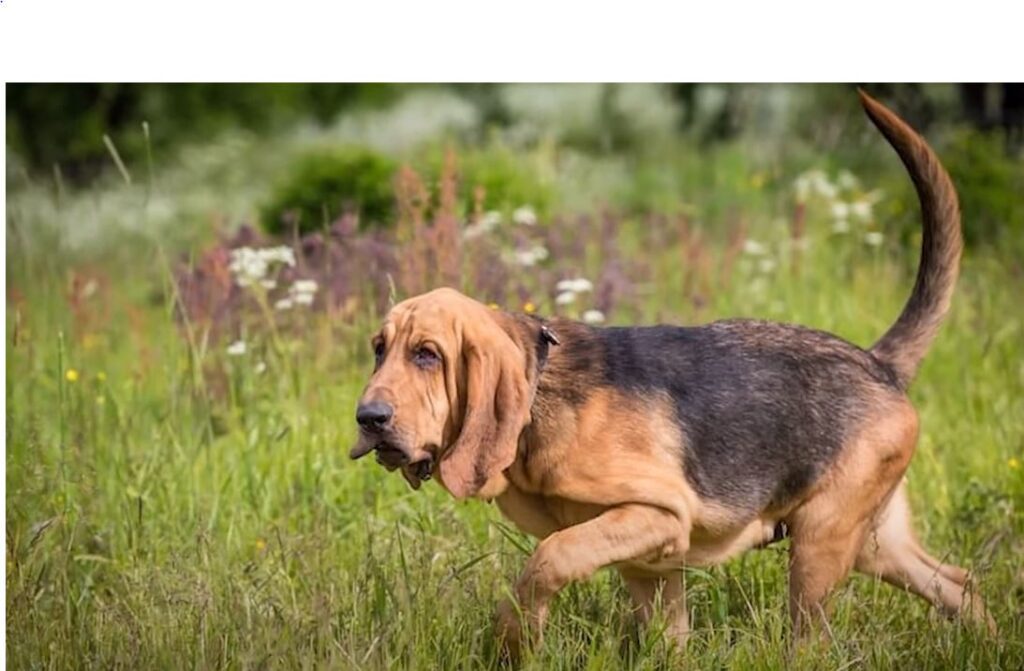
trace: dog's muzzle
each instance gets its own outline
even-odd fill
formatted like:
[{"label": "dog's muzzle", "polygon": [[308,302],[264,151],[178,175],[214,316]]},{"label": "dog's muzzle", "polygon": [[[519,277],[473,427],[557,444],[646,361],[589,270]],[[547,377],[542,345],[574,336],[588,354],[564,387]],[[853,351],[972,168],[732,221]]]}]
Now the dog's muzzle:
[{"label": "dog's muzzle", "polygon": [[433,474],[434,458],[432,454],[425,450],[417,450],[415,454],[390,442],[384,437],[362,429],[359,442],[350,452],[350,458],[355,460],[363,457],[371,452],[375,453],[376,461],[390,471],[401,469],[402,473],[405,478],[414,489],[418,489],[422,481],[430,480]]}]

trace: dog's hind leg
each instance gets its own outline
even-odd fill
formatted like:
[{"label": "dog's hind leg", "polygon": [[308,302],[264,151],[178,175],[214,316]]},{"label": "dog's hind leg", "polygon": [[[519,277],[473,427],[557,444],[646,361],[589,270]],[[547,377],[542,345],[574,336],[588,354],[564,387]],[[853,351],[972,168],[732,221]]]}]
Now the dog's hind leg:
[{"label": "dog's hind leg", "polygon": [[686,603],[684,580],[681,571],[673,571],[666,573],[654,573],[623,566],[620,571],[632,598],[636,615],[641,624],[647,625],[659,606],[666,619],[667,627],[664,634],[682,650],[690,633],[689,618]]},{"label": "dog's hind leg", "polygon": [[917,416],[908,402],[887,403],[887,411],[865,420],[863,430],[845,447],[844,454],[822,479],[804,502],[790,514],[787,520],[792,538],[790,553],[790,610],[795,634],[798,638],[807,634],[813,621],[826,622],[825,600],[833,587],[849,573],[860,555],[867,534],[896,489],[912,456],[917,437]]},{"label": "dog's hind leg", "polygon": [[826,601],[833,588],[846,577],[852,568],[863,539],[867,524],[841,525],[837,528],[821,528],[816,532],[800,528],[799,524],[795,522],[792,544],[790,551],[789,584],[790,597],[789,606],[795,639],[807,638],[815,629],[815,625],[821,625],[828,635],[828,611]]},{"label": "dog's hind leg", "polygon": [[856,561],[856,569],[871,576],[879,577],[895,586],[909,591],[925,599],[950,617],[961,616],[984,625],[994,632],[996,625],[985,609],[981,597],[972,591],[968,574],[964,569],[944,563],[933,557],[920,545],[912,529],[910,511],[903,484],[900,484],[878,517],[872,529],[867,536]]}]

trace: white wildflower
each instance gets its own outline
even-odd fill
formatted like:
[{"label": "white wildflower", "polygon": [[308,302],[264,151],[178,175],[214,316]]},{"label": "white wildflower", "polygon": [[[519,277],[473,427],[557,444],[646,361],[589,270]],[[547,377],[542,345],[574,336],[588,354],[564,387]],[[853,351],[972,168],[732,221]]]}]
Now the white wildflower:
[{"label": "white wildflower", "polygon": [[471,240],[483,235],[487,232],[478,224],[469,224],[462,230],[462,236],[464,240]]},{"label": "white wildflower", "polygon": [[291,309],[294,305],[292,300],[289,298],[285,298],[275,301],[274,309],[282,311]]},{"label": "white wildflower", "polygon": [[576,298],[576,293],[571,291],[563,291],[557,295],[555,301],[557,305],[567,305],[575,302]]},{"label": "white wildflower", "polygon": [[482,216],[479,221],[466,227],[463,232],[463,238],[468,240],[481,236],[492,231],[500,225],[502,218],[500,212],[494,211],[489,211]]},{"label": "white wildflower", "polygon": [[831,214],[834,219],[845,219],[849,216],[850,209],[849,205],[842,201],[836,201],[831,204]]},{"label": "white wildflower", "polygon": [[523,251],[516,251],[514,254],[515,261],[520,265],[526,267],[530,267],[536,264],[536,258],[531,250],[527,250]]},{"label": "white wildflower", "polygon": [[288,298],[292,304],[310,306],[314,301],[315,295],[318,289],[318,285],[315,280],[295,280],[289,290]]},{"label": "white wildflower", "polygon": [[806,202],[811,190],[811,184],[806,175],[800,175],[794,182],[794,190],[797,201],[801,203]]},{"label": "white wildflower", "polygon": [[264,373],[267,368],[265,361],[258,361],[254,367],[255,373],[259,375]]},{"label": "white wildflower", "polygon": [[276,288],[277,284],[276,280],[270,279],[262,279],[259,283],[262,287],[268,290],[272,290],[272,289]]},{"label": "white wildflower", "polygon": [[849,222],[845,219],[838,219],[833,222],[832,227],[832,232],[839,234],[844,234],[850,231],[850,227]]},{"label": "white wildflower", "polygon": [[819,196],[830,200],[835,198],[838,193],[838,188],[832,183],[828,179],[823,171],[818,170],[812,172],[811,182],[814,189]]},{"label": "white wildflower", "polygon": [[293,248],[282,246],[275,247],[258,250],[268,263],[280,263],[294,268],[296,262]]},{"label": "white wildflower", "polygon": [[764,258],[759,260],[758,265],[758,270],[764,273],[769,273],[773,271],[776,267],[776,260],[769,258]]},{"label": "white wildflower", "polygon": [[817,169],[813,169],[805,172],[798,176],[794,183],[794,189],[798,201],[803,202],[807,200],[811,194],[814,194],[830,200],[835,198],[838,192],[838,188],[830,182],[824,171]]},{"label": "white wildflower", "polygon": [[[271,248],[255,249],[248,247],[242,247],[231,250],[229,269],[234,275],[238,285],[244,287],[263,282],[272,265],[279,264],[294,266],[295,262],[294,250],[286,246],[280,246]],[[273,282],[272,278],[266,282]]]},{"label": "white wildflower", "polygon": [[579,278],[566,279],[558,282],[555,289],[561,292],[586,293],[593,290],[593,284],[587,279],[581,277]]},{"label": "white wildflower", "polygon": [[238,340],[226,347],[226,353],[231,356],[241,356],[245,354],[247,350],[247,346],[245,342],[241,340]]},{"label": "white wildflower", "polygon": [[534,266],[537,262],[542,261],[547,258],[549,253],[546,248],[539,244],[527,250],[517,250],[513,256],[514,260],[520,265],[526,267]]},{"label": "white wildflower", "polygon": [[596,309],[589,309],[583,313],[582,318],[585,323],[592,324],[597,324],[605,322],[605,317],[604,313]]},{"label": "white wildflower", "polygon": [[800,238],[791,239],[785,244],[792,249],[798,251],[805,251],[809,249],[811,245],[810,239],[806,237],[798,237]]},{"label": "white wildflower", "polygon": [[516,209],[513,213],[512,218],[515,223],[519,225],[534,226],[537,222],[537,216],[534,210],[528,206],[523,206]]},{"label": "white wildflower", "polygon": [[743,252],[752,256],[761,256],[766,254],[768,250],[766,245],[752,239],[746,239],[743,244]]},{"label": "white wildflower", "polygon": [[881,201],[884,196],[884,190],[876,189],[869,192],[864,195],[864,200],[865,200],[872,205],[876,204]]},{"label": "white wildflower", "polygon": [[851,172],[845,169],[840,171],[837,177],[836,184],[842,189],[856,189],[859,185],[859,179]]},{"label": "white wildflower", "polygon": [[231,261],[228,268],[235,276],[238,285],[244,287],[249,286],[264,278],[267,271],[267,264],[264,258],[254,250],[248,247],[244,247],[231,250]]},{"label": "white wildflower", "polygon": [[851,204],[850,209],[851,213],[860,220],[866,221],[872,218],[873,207],[871,202],[865,199],[854,202]]},{"label": "white wildflower", "polygon": [[876,231],[872,231],[865,234],[864,238],[864,242],[869,245],[874,247],[880,246],[883,242],[884,238],[882,233]]}]

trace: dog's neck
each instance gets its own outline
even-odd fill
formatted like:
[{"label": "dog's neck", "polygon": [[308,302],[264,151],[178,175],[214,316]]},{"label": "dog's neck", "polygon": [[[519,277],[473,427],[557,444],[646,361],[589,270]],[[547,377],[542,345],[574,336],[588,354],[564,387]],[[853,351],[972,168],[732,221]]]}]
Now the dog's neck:
[{"label": "dog's neck", "polygon": [[523,353],[526,377],[531,387],[531,404],[536,393],[539,380],[552,355],[552,347],[557,348],[561,343],[557,332],[550,322],[541,318],[519,313],[501,313],[499,323]]},{"label": "dog's neck", "polygon": [[576,321],[557,318],[548,321],[527,315],[502,313],[502,325],[523,352],[525,369],[530,389],[530,421],[520,433],[516,460],[504,473],[507,483],[522,492],[537,492],[539,485],[535,478],[534,465],[546,463],[543,455],[572,439],[575,431],[574,417],[596,388],[601,385],[606,360],[598,329]]},{"label": "dog's neck", "polygon": [[530,404],[533,427],[527,427],[524,436],[536,429],[536,424],[553,418],[564,405],[577,406],[584,401],[590,390],[599,385],[601,372],[605,365],[603,350],[596,329],[576,321],[557,318],[547,320],[528,315],[504,313],[506,330],[524,353],[524,363],[531,390]]}]

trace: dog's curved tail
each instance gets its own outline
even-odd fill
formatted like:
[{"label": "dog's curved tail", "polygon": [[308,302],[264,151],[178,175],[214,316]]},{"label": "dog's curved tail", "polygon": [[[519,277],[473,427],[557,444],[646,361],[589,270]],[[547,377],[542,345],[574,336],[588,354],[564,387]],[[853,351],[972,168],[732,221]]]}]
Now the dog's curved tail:
[{"label": "dog's curved tail", "polygon": [[862,104],[868,116],[899,155],[914,183],[920,202],[923,224],[921,256],[913,291],[898,319],[870,350],[871,354],[894,370],[902,389],[909,385],[949,309],[959,270],[962,242],[959,205],[955,189],[949,176],[932,150],[914,130],[895,114],[863,91],[859,91]]}]

